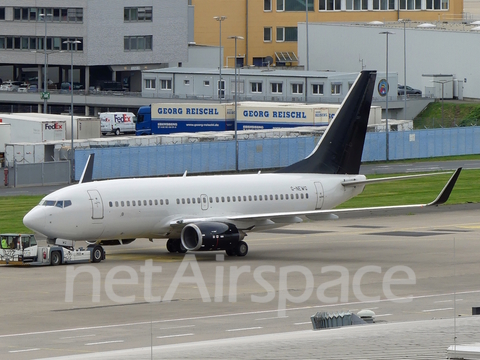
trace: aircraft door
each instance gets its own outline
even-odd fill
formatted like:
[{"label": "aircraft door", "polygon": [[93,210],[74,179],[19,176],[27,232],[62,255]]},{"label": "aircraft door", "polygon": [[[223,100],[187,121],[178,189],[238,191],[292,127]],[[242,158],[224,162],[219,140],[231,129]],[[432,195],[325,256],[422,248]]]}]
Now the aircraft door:
[{"label": "aircraft door", "polygon": [[100,194],[97,190],[89,190],[86,192],[88,192],[92,206],[92,219],[103,219],[104,215],[103,203]]},{"label": "aircraft door", "polygon": [[201,209],[204,210],[208,210],[209,206],[208,198],[207,195],[203,194],[201,196],[200,194],[201,205]]},{"label": "aircraft door", "polygon": [[323,205],[324,199],[324,191],[321,182],[314,182],[314,183],[316,190],[316,209],[321,209]]}]

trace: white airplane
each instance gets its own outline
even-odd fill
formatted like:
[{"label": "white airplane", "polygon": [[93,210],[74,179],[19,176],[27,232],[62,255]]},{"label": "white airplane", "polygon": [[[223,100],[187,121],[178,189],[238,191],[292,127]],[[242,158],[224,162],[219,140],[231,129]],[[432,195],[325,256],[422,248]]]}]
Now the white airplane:
[{"label": "white airplane", "polygon": [[[331,210],[337,206],[362,192],[366,184],[433,174],[415,175],[367,180],[359,171],[376,75],[376,71],[362,71],[344,100],[340,109],[315,149],[308,157],[274,173],[230,175],[173,177],[105,180],[92,182],[93,153],[88,161],[79,184],[65,187],[48,195],[23,218],[24,225],[50,239],[82,240],[103,245],[128,244],[137,238],[168,239],[166,246],[169,252],[179,252],[209,250],[225,250],[228,255],[246,256],[249,247],[243,240],[247,232],[263,230],[300,222],[305,218],[319,220],[337,218],[335,214],[360,210],[356,209]],[[429,204],[378,207],[369,209],[383,209],[432,206],[446,202],[460,173],[460,168],[455,172],[437,198]]]}]

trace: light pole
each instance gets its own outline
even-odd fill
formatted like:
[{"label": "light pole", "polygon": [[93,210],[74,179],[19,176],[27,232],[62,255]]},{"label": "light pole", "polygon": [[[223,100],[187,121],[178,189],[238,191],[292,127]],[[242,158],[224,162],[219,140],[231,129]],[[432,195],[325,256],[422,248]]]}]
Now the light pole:
[{"label": "light pole", "polygon": [[309,0],[305,0],[306,10],[306,69],[308,72],[309,68],[309,47],[308,28],[308,8]]},{"label": "light pole", "polygon": [[389,136],[388,117],[388,95],[389,91],[388,70],[388,37],[389,35],[393,35],[394,33],[388,31],[384,31],[379,33],[386,36],[386,88],[386,161],[389,161]]},{"label": "light pole", "polygon": [[223,60],[222,58],[221,39],[221,33],[222,23],[226,18],[226,16],[215,16],[214,19],[219,22],[219,83],[218,90],[219,100],[221,104],[222,98],[223,89],[222,82],[222,76],[221,72]]},{"label": "light pole", "polygon": [[451,82],[454,80],[439,80],[435,81],[431,81],[434,83],[438,83],[441,84],[442,94],[442,101],[441,112],[442,126],[444,126],[444,85],[449,82]]},{"label": "light pole", "polygon": [[[44,42],[43,46],[44,52],[44,83],[42,96],[44,101],[43,112],[45,115],[47,112],[47,97],[46,92],[48,92],[47,87],[47,73],[48,65],[47,44],[47,18],[48,16],[52,17],[53,16],[51,13],[49,14],[44,13],[39,15],[39,17],[43,17],[45,26],[44,35]],[[38,86],[39,85],[39,81],[37,81]]]},{"label": "light pole", "polygon": [[71,106],[70,110],[71,114],[71,177],[73,180],[74,176],[74,141],[74,121],[73,116],[74,118],[73,105],[73,87],[74,89],[73,82],[73,45],[79,44],[82,42],[78,40],[67,40],[62,43],[67,44],[69,44],[71,56],[70,82],[71,98]]},{"label": "light pole", "polygon": [[240,36],[229,36],[228,39],[234,39],[235,41],[235,90],[234,94],[235,98],[235,117],[234,121],[235,143],[235,169],[237,173],[239,171],[238,160],[238,153],[239,151],[238,146],[237,125],[237,40],[244,40],[244,38]]},{"label": "light pole", "polygon": [[406,88],[407,84],[406,75],[407,62],[406,53],[406,22],[410,22],[410,19],[400,19],[397,21],[402,22],[403,22],[404,28],[404,119],[407,120],[407,114],[406,116],[407,108],[407,93]]}]

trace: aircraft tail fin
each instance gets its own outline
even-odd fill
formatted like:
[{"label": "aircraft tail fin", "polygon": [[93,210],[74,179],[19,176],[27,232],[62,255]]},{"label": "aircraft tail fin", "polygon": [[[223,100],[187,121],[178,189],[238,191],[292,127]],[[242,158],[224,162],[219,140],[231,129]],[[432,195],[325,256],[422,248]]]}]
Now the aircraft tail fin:
[{"label": "aircraft tail fin", "polygon": [[92,182],[93,180],[93,171],[94,157],[95,153],[93,153],[89,155],[87,162],[79,182],[80,183]]},{"label": "aircraft tail fin", "polygon": [[361,158],[363,150],[373,93],[375,85],[376,71],[368,71],[364,70],[359,75],[349,91],[342,104],[329,126],[314,150],[309,156],[298,162],[277,171],[279,173],[312,173],[335,174],[358,174],[361,163]]}]

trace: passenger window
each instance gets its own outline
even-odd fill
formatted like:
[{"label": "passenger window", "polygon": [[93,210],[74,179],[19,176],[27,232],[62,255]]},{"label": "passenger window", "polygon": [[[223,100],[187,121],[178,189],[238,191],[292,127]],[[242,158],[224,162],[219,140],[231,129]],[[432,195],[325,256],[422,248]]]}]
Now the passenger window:
[{"label": "passenger window", "polygon": [[136,206],[136,202],[134,199],[132,202],[132,206]]},{"label": "passenger window", "polygon": [[176,200],[177,204],[180,204],[180,200],[177,198]]},{"label": "passenger window", "polygon": [[262,195],[259,195],[259,201],[262,201]]},{"label": "passenger window", "polygon": [[289,198],[288,194],[285,194],[285,200],[288,200]]},{"label": "passenger window", "polygon": [[227,196],[227,202],[230,202],[230,196]]},{"label": "passenger window", "polygon": [[68,206],[72,205],[71,201],[70,200],[66,200],[65,202],[64,200],[64,208],[68,207]]},{"label": "passenger window", "polygon": [[236,202],[236,197],[234,196],[232,196],[232,201],[235,202]]},{"label": "passenger window", "polygon": [[182,198],[182,204],[185,204],[185,200],[186,199]]},{"label": "passenger window", "polygon": [[273,195],[270,195],[270,200],[273,201]]},{"label": "passenger window", "polygon": [[280,194],[280,200],[283,200],[283,194]]},{"label": "passenger window", "polygon": [[219,197],[216,197],[216,202],[219,203]]},{"label": "passenger window", "polygon": [[125,205],[124,201],[121,201],[121,207],[124,207]]},{"label": "passenger window", "polygon": [[296,199],[299,199],[299,195],[297,192],[295,195]]},{"label": "passenger window", "polygon": [[309,197],[307,192],[305,195],[306,199],[310,198]]},{"label": "passenger window", "polygon": [[211,197],[209,199],[211,204],[212,202],[213,204],[213,198]]},{"label": "passenger window", "polygon": [[243,201],[240,199],[242,199],[241,196],[238,196],[238,202],[239,202]]},{"label": "passenger window", "polygon": [[247,201],[247,197],[245,196],[243,196],[243,201]]},{"label": "passenger window", "polygon": [[250,194],[248,197],[249,201],[252,201],[252,197]]},{"label": "passenger window", "polygon": [[145,199],[143,202],[144,206],[147,206],[147,202]]},{"label": "passenger window", "polygon": [[304,199],[304,195],[302,192],[300,195],[301,199]]},{"label": "passenger window", "polygon": [[257,201],[257,195],[254,195],[254,201]]},{"label": "passenger window", "polygon": [[187,204],[190,204],[190,198],[187,198]]},{"label": "passenger window", "polygon": [[[197,198],[197,203],[199,203],[200,205],[201,201],[200,198]],[[205,200],[205,199],[204,200]],[[204,201],[205,202],[205,201]]]},{"label": "passenger window", "polygon": [[160,205],[163,205],[164,202],[163,199],[160,199]]},{"label": "passenger window", "polygon": [[154,203],[157,207],[158,203],[158,200],[156,199],[155,198]]},{"label": "passenger window", "polygon": [[195,204],[196,202],[195,198],[192,198],[192,204]]},{"label": "passenger window", "polygon": [[275,200],[278,200],[279,199],[278,194],[275,194]]},{"label": "passenger window", "polygon": [[169,201],[167,198],[165,201],[166,206],[167,205],[169,205]]},{"label": "passenger window", "polygon": [[225,199],[222,195],[221,199],[222,203],[225,202]]},{"label": "passenger window", "polygon": [[149,200],[149,205],[152,206],[153,204],[152,200]]},{"label": "passenger window", "polygon": [[290,194],[290,199],[294,200],[292,199],[294,199],[294,194]]},{"label": "passenger window", "polygon": [[118,201],[115,201],[115,207],[118,207],[119,205]]},{"label": "passenger window", "polygon": [[206,198],[204,196],[203,201],[203,203],[206,203]]},{"label": "passenger window", "polygon": [[141,200],[138,200],[138,206],[141,206],[142,204]]},{"label": "passenger window", "polygon": [[126,204],[128,208],[130,205],[130,201],[126,201]]},{"label": "passenger window", "polygon": [[110,200],[109,205],[109,207],[113,207],[113,204]]}]

